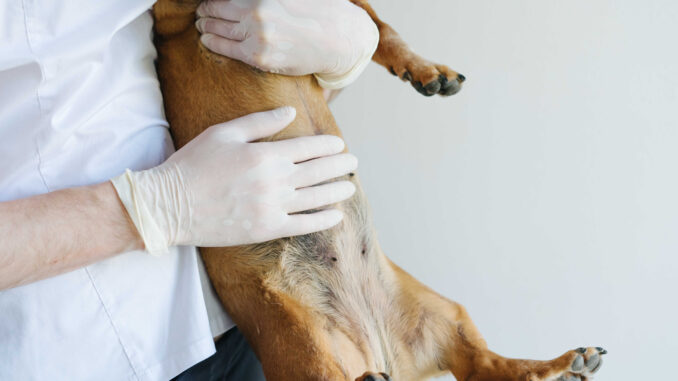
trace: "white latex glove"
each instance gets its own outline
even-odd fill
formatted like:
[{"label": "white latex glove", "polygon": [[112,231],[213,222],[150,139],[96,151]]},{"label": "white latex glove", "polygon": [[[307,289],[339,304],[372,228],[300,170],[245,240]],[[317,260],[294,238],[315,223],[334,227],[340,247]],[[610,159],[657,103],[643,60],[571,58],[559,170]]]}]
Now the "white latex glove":
[{"label": "white latex glove", "polygon": [[357,78],[368,64],[378,45],[379,33],[375,24],[364,10],[345,0],[206,0],[198,8],[196,26],[202,34],[201,41],[209,50],[244,62],[265,71],[289,75],[304,75],[314,73],[322,87],[333,89],[344,87]]},{"label": "white latex glove", "polygon": [[173,245],[228,246],[256,243],[287,236],[301,235],[326,229],[338,224],[344,215],[338,210],[330,209],[307,214],[290,214],[318,208],[345,200],[355,192],[355,186],[349,181],[338,181],[316,186],[312,186],[346,174],[357,168],[357,160],[352,154],[340,154],[344,147],[343,139],[328,135],[301,137],[282,141],[247,143],[276,133],[290,123],[296,116],[294,108],[286,107],[271,111],[252,114],[223,124],[212,126],[174,154],[160,166],[141,172],[128,171],[112,181],[123,203],[151,254],[162,254]]}]

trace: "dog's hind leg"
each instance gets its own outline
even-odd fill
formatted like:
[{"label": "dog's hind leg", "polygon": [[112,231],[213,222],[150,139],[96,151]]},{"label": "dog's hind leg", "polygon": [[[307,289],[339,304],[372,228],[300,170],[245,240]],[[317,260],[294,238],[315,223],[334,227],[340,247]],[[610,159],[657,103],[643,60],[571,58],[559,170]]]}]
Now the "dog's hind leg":
[{"label": "dog's hind leg", "polygon": [[460,381],[582,381],[589,380],[593,373],[599,369],[602,363],[601,356],[607,352],[601,348],[581,348],[569,351],[554,360],[546,361],[511,359],[503,357],[489,350],[485,341],[471,319],[464,307],[437,294],[422,284],[398,267],[391,265],[398,280],[400,313],[395,315],[401,316],[399,324],[403,332],[408,332],[401,340],[407,344],[406,352],[420,354],[420,359],[415,358],[412,363],[419,366],[417,374],[431,376],[442,370],[448,370]]},{"label": "dog's hind leg", "polygon": [[457,318],[457,330],[452,332],[451,343],[446,358],[447,362],[446,366],[455,376],[458,380],[471,381],[580,381],[589,380],[602,364],[601,356],[607,352],[601,348],[581,348],[569,351],[554,360],[544,361],[513,359],[503,357],[487,349],[483,341],[481,345],[473,339],[478,333],[464,309]]},{"label": "dog's hind leg", "polygon": [[465,81],[465,77],[446,66],[431,62],[414,53],[392,27],[382,21],[366,0],[349,0],[354,4],[364,9],[370,16],[376,24],[380,33],[379,45],[373,57],[374,61],[385,67],[393,74],[404,80],[409,81],[418,92],[427,96],[438,94],[445,96],[453,95],[461,89],[461,84]]},{"label": "dog's hind leg", "polygon": [[264,276],[265,270],[258,266],[267,260],[252,254],[243,256],[236,248],[202,248],[201,251],[211,280],[220,297],[229,302],[224,304],[229,314],[234,320],[261,362],[265,376],[268,381],[350,381],[348,377],[333,355],[324,330],[317,314],[291,297],[268,286]]}]

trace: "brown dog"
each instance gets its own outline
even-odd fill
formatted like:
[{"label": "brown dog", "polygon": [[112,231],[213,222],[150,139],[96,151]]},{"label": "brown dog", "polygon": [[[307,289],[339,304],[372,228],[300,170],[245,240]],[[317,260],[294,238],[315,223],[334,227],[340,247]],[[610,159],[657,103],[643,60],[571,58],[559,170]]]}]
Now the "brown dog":
[{"label": "brown dog", "polygon": [[[328,231],[267,242],[262,244],[227,248],[202,248],[201,252],[212,282],[226,308],[257,354],[268,380],[376,380],[383,379],[416,380],[451,372],[459,380],[488,381],[507,381],[588,380],[601,364],[602,348],[578,348],[550,361],[508,359],[491,352],[463,307],[430,290],[387,259],[375,239],[365,196],[360,190],[357,176],[352,174],[346,177],[358,187],[355,197],[337,206],[346,214],[343,223]],[[242,63],[213,54],[199,44],[199,35],[194,25],[197,0],[160,0],[154,8],[159,74],[168,118],[177,148],[183,146],[209,126],[251,113],[288,105],[296,107],[297,117],[293,124],[275,136],[274,140],[317,134],[341,135],[313,76],[291,77],[262,73]],[[393,29],[379,20],[365,0],[352,0],[355,4],[364,8],[377,24],[382,37],[373,59],[426,95],[451,95],[459,90],[464,78],[445,66],[432,64],[411,52]]]}]

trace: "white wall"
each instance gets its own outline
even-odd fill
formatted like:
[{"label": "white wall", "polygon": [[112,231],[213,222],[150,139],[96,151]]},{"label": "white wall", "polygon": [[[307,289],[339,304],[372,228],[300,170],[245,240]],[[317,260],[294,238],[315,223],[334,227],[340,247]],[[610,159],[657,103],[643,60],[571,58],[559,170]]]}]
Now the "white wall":
[{"label": "white wall", "polygon": [[675,356],[678,352],[678,174],[678,1],[553,0],[473,1],[447,0],[371,0],[373,7],[421,54],[449,65],[469,78],[463,91],[450,98],[425,98],[375,64],[334,102],[333,109],[350,147],[360,160],[359,172],[370,199],[381,244],[389,256],[431,287],[466,306],[493,350],[510,357],[551,358],[578,346],[603,346],[610,351],[596,380],[674,380]]}]

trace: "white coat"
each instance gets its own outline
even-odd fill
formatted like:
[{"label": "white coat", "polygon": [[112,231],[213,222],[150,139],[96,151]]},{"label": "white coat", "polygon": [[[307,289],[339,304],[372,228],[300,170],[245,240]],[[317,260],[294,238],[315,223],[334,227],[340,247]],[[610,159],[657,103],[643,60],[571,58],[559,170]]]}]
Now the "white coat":
[{"label": "white coat", "polygon": [[[163,112],[161,95],[154,67],[155,50],[151,38],[152,20],[148,11],[153,0],[70,0],[66,1],[4,0],[0,3],[0,202],[72,187],[104,182],[128,169],[139,170],[158,165],[174,151]],[[211,299],[212,333],[202,295],[200,271],[194,247],[175,247],[169,255],[158,258],[141,251],[129,252],[99,263],[52,278],[0,292],[0,380],[167,380],[214,352],[213,335],[224,331],[233,325]]]}]

